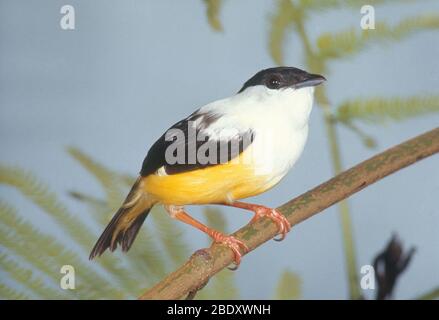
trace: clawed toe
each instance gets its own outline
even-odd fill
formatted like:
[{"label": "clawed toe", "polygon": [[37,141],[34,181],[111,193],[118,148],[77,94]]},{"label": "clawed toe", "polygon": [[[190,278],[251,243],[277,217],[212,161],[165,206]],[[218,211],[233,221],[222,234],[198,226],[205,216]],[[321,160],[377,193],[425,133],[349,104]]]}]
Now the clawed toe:
[{"label": "clawed toe", "polygon": [[284,215],[279,212],[278,210],[264,207],[260,207],[260,209],[256,211],[253,220],[257,220],[262,217],[266,217],[270,218],[273,222],[275,222],[278,227],[278,232],[280,235],[280,237],[273,240],[278,241],[282,241],[285,237],[287,233],[291,230],[291,225]]},{"label": "clawed toe", "polygon": [[241,250],[245,253],[249,251],[249,249],[245,243],[238,239],[232,236],[228,236],[220,233],[213,235],[213,238],[216,243],[220,243],[223,244],[228,247],[233,251],[234,255],[234,261],[235,267],[229,269],[233,270],[237,269],[241,261],[242,255]]}]

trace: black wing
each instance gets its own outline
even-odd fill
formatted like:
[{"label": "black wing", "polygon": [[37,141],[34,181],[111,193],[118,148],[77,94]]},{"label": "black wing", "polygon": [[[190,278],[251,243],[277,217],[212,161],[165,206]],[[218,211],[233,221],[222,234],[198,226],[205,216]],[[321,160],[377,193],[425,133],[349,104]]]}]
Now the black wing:
[{"label": "black wing", "polygon": [[[190,171],[228,162],[236,157],[242,152],[253,142],[254,136],[253,131],[249,129],[243,132],[239,132],[227,138],[218,138],[208,134],[210,126],[219,119],[220,115],[213,113],[207,113],[195,112],[185,119],[176,123],[168,129],[169,133],[171,129],[180,130],[184,135],[184,140],[177,141],[177,137],[171,140],[165,133],[153,144],[143,162],[142,168],[140,172],[140,176],[146,176],[154,173],[163,166],[166,174],[175,174]],[[175,143],[174,147],[179,145],[185,150],[183,159],[179,159],[177,163],[169,163],[166,159],[166,149]],[[208,162],[195,156],[189,157],[189,151],[193,155],[197,155],[200,148],[205,152],[205,156],[209,158]],[[214,147],[217,151],[210,158],[209,150],[213,150]],[[200,134],[205,138],[199,142],[199,140]],[[189,133],[190,129],[194,131],[195,135]]]}]

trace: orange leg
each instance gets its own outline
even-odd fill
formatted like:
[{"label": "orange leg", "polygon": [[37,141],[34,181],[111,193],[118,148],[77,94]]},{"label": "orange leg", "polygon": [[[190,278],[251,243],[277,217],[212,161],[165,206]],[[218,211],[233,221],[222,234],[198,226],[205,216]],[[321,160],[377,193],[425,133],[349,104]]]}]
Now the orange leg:
[{"label": "orange leg", "polygon": [[286,235],[291,229],[291,225],[287,219],[280,212],[275,209],[270,208],[260,205],[242,202],[236,201],[230,203],[222,203],[222,205],[230,206],[247,210],[253,211],[255,214],[251,222],[255,221],[263,217],[267,217],[274,221],[277,225],[281,236],[279,239],[275,239],[276,241],[280,241],[284,239]]},{"label": "orange leg", "polygon": [[240,250],[244,248],[244,252],[249,251],[248,247],[241,241],[232,236],[227,236],[220,232],[208,227],[200,222],[193,218],[185,212],[183,207],[179,206],[166,205],[165,208],[171,216],[176,219],[192,226],[200,230],[210,236],[215,242],[224,244],[232,250],[234,254],[234,262],[237,267],[240,263],[242,255]]}]

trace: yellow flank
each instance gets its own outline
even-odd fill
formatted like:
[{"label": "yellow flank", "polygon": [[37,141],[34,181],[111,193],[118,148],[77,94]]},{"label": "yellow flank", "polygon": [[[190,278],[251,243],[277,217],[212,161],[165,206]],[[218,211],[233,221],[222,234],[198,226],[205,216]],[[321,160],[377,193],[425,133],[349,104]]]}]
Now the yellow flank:
[{"label": "yellow flank", "polygon": [[160,175],[154,174],[143,178],[143,190],[160,203],[176,205],[203,204],[227,202],[257,195],[267,190],[278,182],[265,175],[257,175],[251,162],[243,160],[246,153],[250,153],[249,148],[239,156],[239,160],[235,159],[234,161],[228,163],[210,166],[205,168],[171,175]]}]

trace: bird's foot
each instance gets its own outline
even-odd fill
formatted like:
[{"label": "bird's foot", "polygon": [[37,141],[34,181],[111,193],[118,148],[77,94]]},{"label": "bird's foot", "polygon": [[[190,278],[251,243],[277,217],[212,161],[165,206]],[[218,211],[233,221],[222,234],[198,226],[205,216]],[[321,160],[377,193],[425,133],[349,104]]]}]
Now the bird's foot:
[{"label": "bird's foot", "polygon": [[238,267],[241,261],[242,256],[241,249],[245,252],[244,253],[248,252],[249,250],[245,243],[232,236],[228,236],[223,234],[219,232],[215,232],[211,235],[215,243],[219,243],[223,244],[228,247],[233,251],[234,255],[234,261],[235,267],[229,269],[234,270],[236,270]]},{"label": "bird's foot", "polygon": [[280,233],[280,238],[276,238],[273,240],[278,241],[282,241],[285,237],[287,233],[291,230],[291,225],[284,215],[279,212],[278,210],[270,208],[263,206],[258,206],[254,209],[255,215],[252,220],[252,222],[258,220],[263,217],[267,217],[269,218],[274,222],[275,222],[278,227],[279,235]]}]

